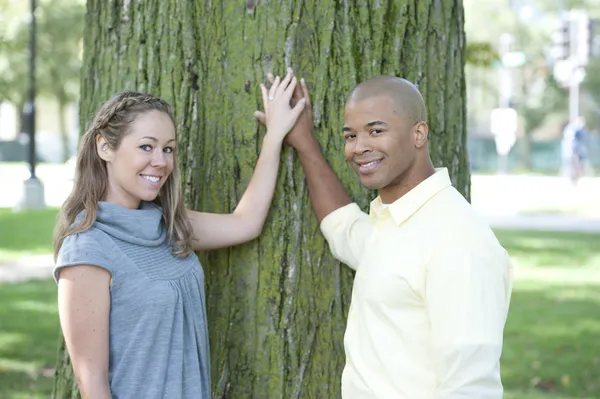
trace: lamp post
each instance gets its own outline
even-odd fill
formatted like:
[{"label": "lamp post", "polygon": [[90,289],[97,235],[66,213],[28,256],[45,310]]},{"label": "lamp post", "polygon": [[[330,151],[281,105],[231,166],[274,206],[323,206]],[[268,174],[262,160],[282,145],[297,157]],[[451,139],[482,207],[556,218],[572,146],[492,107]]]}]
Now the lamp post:
[{"label": "lamp post", "polygon": [[28,135],[28,157],[30,173],[30,178],[24,181],[21,202],[16,206],[17,210],[40,209],[45,207],[44,194],[44,189],[42,184],[37,178],[35,173],[36,163],[35,132],[35,98],[36,94],[35,79],[36,41],[36,31],[35,18],[36,0],[30,0],[31,13],[30,28],[29,55],[29,81],[28,98],[24,105],[23,113],[25,125]]}]

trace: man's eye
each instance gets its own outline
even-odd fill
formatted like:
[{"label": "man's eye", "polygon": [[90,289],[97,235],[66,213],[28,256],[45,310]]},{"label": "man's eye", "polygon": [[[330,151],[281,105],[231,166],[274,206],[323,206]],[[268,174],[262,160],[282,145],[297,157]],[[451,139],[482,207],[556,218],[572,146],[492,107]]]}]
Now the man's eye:
[{"label": "man's eye", "polygon": [[347,141],[352,139],[356,136],[352,134],[348,134],[350,135],[345,135],[345,140]]},{"label": "man's eye", "polygon": [[383,130],[379,129],[374,129],[369,133],[377,135],[383,132]]}]

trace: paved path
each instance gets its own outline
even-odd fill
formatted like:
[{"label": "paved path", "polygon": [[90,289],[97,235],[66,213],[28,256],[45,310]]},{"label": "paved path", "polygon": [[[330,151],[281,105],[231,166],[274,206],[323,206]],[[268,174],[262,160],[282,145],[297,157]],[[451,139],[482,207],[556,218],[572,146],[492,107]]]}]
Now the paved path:
[{"label": "paved path", "polygon": [[585,232],[588,233],[600,233],[600,219],[592,219],[559,215],[549,215],[539,214],[522,215],[488,216],[487,218],[491,226],[495,228],[500,228],[524,230],[557,231]]},{"label": "paved path", "polygon": [[0,283],[10,283],[23,281],[32,279],[49,278],[51,275],[54,263],[52,255],[38,255],[36,256],[30,256],[18,259],[17,261],[8,263],[4,262],[0,262]]}]

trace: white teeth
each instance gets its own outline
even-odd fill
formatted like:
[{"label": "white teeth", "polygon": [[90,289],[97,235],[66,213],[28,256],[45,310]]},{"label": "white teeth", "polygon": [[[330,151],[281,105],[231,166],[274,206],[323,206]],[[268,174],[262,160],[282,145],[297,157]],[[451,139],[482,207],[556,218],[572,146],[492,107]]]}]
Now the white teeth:
[{"label": "white teeth", "polygon": [[372,161],[366,164],[363,164],[362,167],[369,167],[377,163],[379,161]]},{"label": "white teeth", "polygon": [[143,178],[151,182],[157,183],[160,179],[160,178],[155,176],[141,175]]}]

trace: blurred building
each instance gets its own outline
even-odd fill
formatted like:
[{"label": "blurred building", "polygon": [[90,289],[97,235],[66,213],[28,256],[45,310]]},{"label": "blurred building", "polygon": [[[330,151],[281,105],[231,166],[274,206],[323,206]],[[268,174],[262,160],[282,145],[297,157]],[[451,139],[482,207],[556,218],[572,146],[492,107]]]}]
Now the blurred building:
[{"label": "blurred building", "polygon": [[[78,141],[78,110],[76,104],[71,105],[66,109],[67,132],[64,132],[68,138],[69,144],[69,152],[65,158],[63,154],[63,135],[60,129],[58,105],[55,101],[39,97],[36,101],[36,148],[38,160],[42,162],[61,162],[65,159],[75,155]],[[0,106],[0,162],[23,162],[27,160],[27,147],[28,137],[20,132],[20,111],[12,104],[4,101]]]}]

